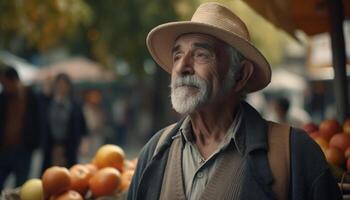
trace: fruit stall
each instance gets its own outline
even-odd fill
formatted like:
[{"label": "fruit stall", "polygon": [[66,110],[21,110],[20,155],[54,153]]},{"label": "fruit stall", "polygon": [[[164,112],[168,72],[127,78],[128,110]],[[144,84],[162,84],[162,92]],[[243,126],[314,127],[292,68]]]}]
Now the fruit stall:
[{"label": "fruit stall", "polygon": [[334,119],[328,119],[323,121],[319,123],[321,124],[309,123],[304,125],[303,128],[306,132],[320,147],[331,169],[332,173],[338,182],[340,188],[344,195],[344,199],[350,199],[350,119],[345,120],[343,124]]},{"label": "fruit stall", "polygon": [[137,159],[130,160],[126,160],[124,150],[117,145],[107,144],[99,148],[90,163],[83,163],[76,164],[69,169],[64,167],[53,166],[45,170],[41,177],[27,180],[20,188],[5,190],[1,193],[0,199],[5,200],[75,200],[122,200],[126,199],[126,195],[137,163]]}]

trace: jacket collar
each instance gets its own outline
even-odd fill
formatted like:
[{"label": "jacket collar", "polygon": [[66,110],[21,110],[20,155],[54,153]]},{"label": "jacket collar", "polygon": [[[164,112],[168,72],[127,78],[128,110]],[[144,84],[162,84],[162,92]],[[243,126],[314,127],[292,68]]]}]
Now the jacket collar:
[{"label": "jacket collar", "polygon": [[247,103],[243,101],[242,103],[243,111],[243,116],[244,120],[243,120],[246,138],[246,143],[245,147],[246,149],[246,153],[249,153],[255,150],[260,149],[266,150],[268,149],[267,140],[267,129],[266,122],[256,110],[251,106]]},{"label": "jacket collar", "polygon": [[[164,140],[163,143],[159,144],[159,145],[160,146],[156,147],[155,152],[152,157],[152,159],[154,159],[162,155],[171,145],[174,137],[177,135],[178,131],[182,124],[185,119],[185,117],[182,118],[182,119],[178,121],[174,128],[166,135]],[[164,132],[164,129],[163,130]]]}]

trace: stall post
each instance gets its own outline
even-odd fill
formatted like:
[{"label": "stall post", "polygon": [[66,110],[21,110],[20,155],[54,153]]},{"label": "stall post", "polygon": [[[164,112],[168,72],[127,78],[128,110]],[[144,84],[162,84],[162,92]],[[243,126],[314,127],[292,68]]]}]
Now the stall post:
[{"label": "stall post", "polygon": [[343,122],[349,115],[348,89],[347,84],[346,59],[346,54],[344,38],[343,23],[344,16],[342,0],[327,0],[328,7],[330,20],[330,33],[332,49],[332,53],[334,73],[334,78],[333,82],[335,95],[335,100],[337,111],[337,115],[339,122]]}]

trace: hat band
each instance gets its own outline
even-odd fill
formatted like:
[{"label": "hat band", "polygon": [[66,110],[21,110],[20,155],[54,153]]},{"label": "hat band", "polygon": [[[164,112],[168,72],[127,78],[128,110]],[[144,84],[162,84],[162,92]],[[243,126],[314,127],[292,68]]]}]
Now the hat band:
[{"label": "hat band", "polygon": [[221,15],[217,15],[213,13],[204,11],[200,12],[198,12],[192,17],[191,21],[206,24],[212,26],[234,33],[247,40],[250,41],[249,33],[243,29],[241,28],[243,27],[238,24],[232,23],[233,20]]}]

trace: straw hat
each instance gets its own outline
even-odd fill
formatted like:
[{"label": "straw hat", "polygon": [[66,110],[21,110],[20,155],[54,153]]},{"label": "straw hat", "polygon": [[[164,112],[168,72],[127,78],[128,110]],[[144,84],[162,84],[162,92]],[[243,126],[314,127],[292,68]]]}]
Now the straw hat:
[{"label": "straw hat", "polygon": [[221,4],[212,2],[200,5],[192,17],[191,21],[172,22],[163,24],[156,27],[150,31],[147,37],[147,46],[151,55],[160,66],[169,73],[171,73],[173,64],[171,51],[176,40],[180,35],[188,33],[201,33],[213,36],[227,43],[236,49],[247,59],[254,63],[254,71],[246,86],[246,92],[253,92],[262,89],[268,85],[271,79],[271,69],[269,64],[265,57],[260,52],[250,41],[249,31],[243,21],[236,16],[231,10]]}]

